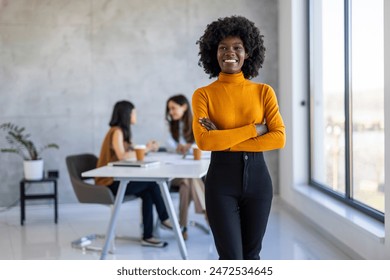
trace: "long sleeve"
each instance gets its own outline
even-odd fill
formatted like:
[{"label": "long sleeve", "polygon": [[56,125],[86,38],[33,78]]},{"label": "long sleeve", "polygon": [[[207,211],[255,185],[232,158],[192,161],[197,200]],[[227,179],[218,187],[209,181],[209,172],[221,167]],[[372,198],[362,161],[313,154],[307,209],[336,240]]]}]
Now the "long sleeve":
[{"label": "long sleeve", "polygon": [[268,133],[264,134],[265,135],[255,137],[242,142],[235,146],[231,147],[231,151],[243,151],[254,152],[265,151],[283,148],[285,144],[285,128],[284,123],[279,111],[279,107],[277,101],[276,96],[273,90],[270,90],[265,98],[265,102],[264,106],[265,110],[265,119],[268,129]]},{"label": "long sleeve", "polygon": [[231,129],[217,130],[208,131],[208,130],[201,126],[198,120],[203,117],[212,119],[208,112],[208,106],[207,99],[203,91],[198,90],[194,94],[192,100],[193,111],[194,115],[193,122],[193,128],[195,140],[198,146],[201,150],[214,151],[220,151],[229,149],[234,146],[256,136],[257,135],[255,126],[254,124],[250,124],[240,127]]},{"label": "long sleeve", "polygon": [[177,149],[178,144],[173,138],[170,134],[169,137],[166,139],[165,143],[165,147],[167,150],[167,152],[174,153],[176,152],[176,147]]},{"label": "long sleeve", "polygon": [[[179,125],[179,142],[175,141],[172,135],[169,130],[169,135],[165,142],[166,147],[167,151],[168,152],[172,153],[176,153],[178,148],[179,144],[186,145],[187,143],[187,142],[184,137],[183,132],[183,126],[184,126],[182,122],[180,122]],[[192,148],[190,148],[189,153],[192,153]]]},{"label": "long sleeve", "polygon": [[[285,127],[280,113],[276,96],[273,90],[270,86],[263,84],[257,84],[245,79],[241,74],[225,74],[221,73],[218,80],[207,86],[196,90],[193,95],[192,100],[193,111],[194,115],[193,128],[195,140],[200,149],[212,151],[224,151],[222,150],[257,152],[282,148],[285,144]],[[216,125],[218,129],[209,131],[200,125],[199,118],[207,117]],[[257,136],[256,128],[255,124],[263,123],[264,119],[266,123],[269,131],[265,135]]]}]

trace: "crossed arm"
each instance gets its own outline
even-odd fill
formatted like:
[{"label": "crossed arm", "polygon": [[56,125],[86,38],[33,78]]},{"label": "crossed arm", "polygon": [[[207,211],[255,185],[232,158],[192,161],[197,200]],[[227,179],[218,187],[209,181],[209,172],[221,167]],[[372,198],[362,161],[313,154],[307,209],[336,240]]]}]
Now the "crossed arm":
[{"label": "crossed arm", "polygon": [[[199,123],[205,128],[209,131],[212,130],[218,130],[218,129],[214,123],[208,118],[202,117],[204,118],[199,118]],[[255,124],[257,135],[258,136],[264,135],[264,134],[268,132],[268,128],[266,124]]]}]

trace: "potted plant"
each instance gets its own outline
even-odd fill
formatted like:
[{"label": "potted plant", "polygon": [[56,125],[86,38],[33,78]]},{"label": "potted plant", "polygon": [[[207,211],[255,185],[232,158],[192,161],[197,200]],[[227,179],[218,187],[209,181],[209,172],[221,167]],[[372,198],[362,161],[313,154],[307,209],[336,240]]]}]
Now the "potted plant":
[{"label": "potted plant", "polygon": [[17,125],[10,123],[5,123],[0,125],[0,130],[6,131],[6,135],[5,137],[10,146],[9,148],[1,148],[0,151],[3,152],[14,153],[20,155],[24,160],[24,175],[25,179],[30,180],[41,180],[43,177],[43,160],[41,157],[41,153],[45,150],[51,148],[59,149],[59,147],[57,144],[51,143],[41,147],[42,148],[38,148],[32,140],[30,140],[30,134],[26,133],[24,127],[18,127]]}]

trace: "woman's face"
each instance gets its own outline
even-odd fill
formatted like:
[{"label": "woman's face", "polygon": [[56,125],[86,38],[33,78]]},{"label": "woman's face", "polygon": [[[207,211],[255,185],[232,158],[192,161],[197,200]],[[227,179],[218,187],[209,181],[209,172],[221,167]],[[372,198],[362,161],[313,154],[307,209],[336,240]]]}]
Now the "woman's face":
[{"label": "woman's face", "polygon": [[137,118],[136,114],[136,110],[134,108],[131,112],[130,117],[130,124],[132,125],[136,124]]},{"label": "woman's face", "polygon": [[186,111],[188,106],[185,104],[181,105],[171,100],[171,101],[168,102],[168,106],[169,114],[170,115],[172,119],[176,121],[181,119]]},{"label": "woman's face", "polygon": [[222,72],[228,74],[233,74],[241,72],[241,69],[244,63],[244,61],[248,56],[245,50],[244,45],[242,41],[239,37],[235,36],[230,36],[225,38],[219,43],[217,53],[217,59]]}]

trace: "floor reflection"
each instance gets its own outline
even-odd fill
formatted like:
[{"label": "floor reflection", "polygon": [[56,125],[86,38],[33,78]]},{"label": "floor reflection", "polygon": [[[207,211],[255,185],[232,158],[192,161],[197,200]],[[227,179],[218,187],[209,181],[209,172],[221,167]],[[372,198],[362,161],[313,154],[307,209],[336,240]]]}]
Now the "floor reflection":
[{"label": "floor reflection", "polygon": [[[80,259],[98,260],[101,254],[95,252],[85,252],[71,247],[71,242],[81,236],[92,233],[104,233],[109,219],[110,211],[106,206],[78,204],[60,204],[59,209],[59,220],[57,226],[53,221],[52,216],[53,210],[51,205],[33,205],[28,207],[26,221],[24,226],[20,226],[19,206],[0,213],[0,259],[20,260],[33,259],[69,260],[74,259]],[[260,259],[269,260],[284,260],[297,259],[301,260],[324,259],[331,259],[340,260],[349,258],[308,224],[297,218],[282,206],[279,200],[275,199],[272,209],[268,227],[264,240]],[[141,231],[139,224],[139,203],[134,202],[123,204],[118,220],[117,234],[131,236],[133,241],[116,240],[116,249],[115,254],[109,254],[107,259],[145,259],[149,260],[170,259],[180,260],[181,256],[175,239],[172,232],[160,230],[161,238],[168,241],[169,245],[165,248],[151,248],[143,247],[137,242]],[[189,238],[186,242],[189,259],[197,260],[214,259],[218,258],[214,245],[212,236],[195,227],[189,227]],[[196,214],[191,208],[189,218],[204,224],[204,216]],[[173,195],[173,200],[177,208],[179,198]]]}]

